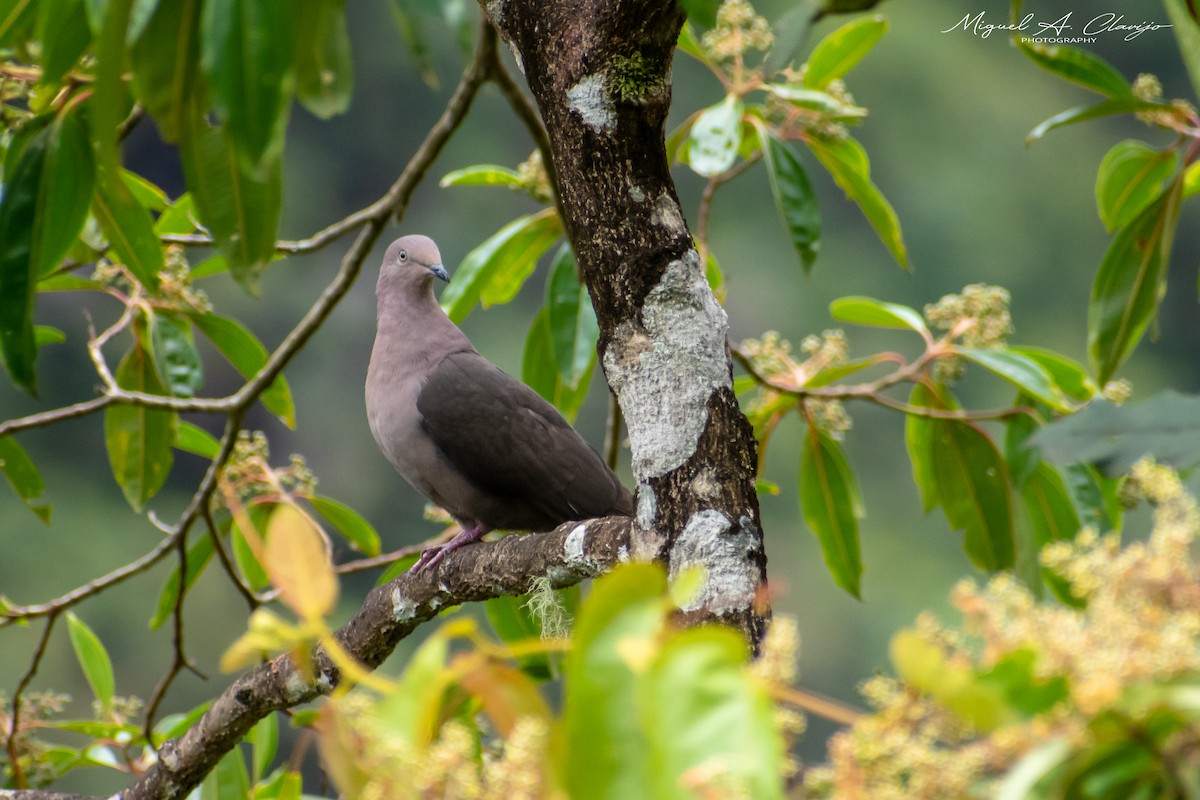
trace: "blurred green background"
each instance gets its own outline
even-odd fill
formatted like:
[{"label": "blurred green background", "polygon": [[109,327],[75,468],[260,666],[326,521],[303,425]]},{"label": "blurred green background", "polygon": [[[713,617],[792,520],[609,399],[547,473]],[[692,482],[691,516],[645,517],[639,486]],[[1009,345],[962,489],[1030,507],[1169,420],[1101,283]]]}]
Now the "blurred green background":
[{"label": "blurred green background", "polygon": [[[836,296],[863,294],[919,307],[975,281],[1003,285],[1011,291],[1016,343],[1045,345],[1085,361],[1086,303],[1093,275],[1108,243],[1092,200],[1095,170],[1106,149],[1125,137],[1165,146],[1164,135],[1130,120],[1103,120],[1058,131],[1027,148],[1026,133],[1047,116],[1097,98],[1038,69],[997,33],[985,39],[953,27],[969,12],[1001,23],[1008,15],[1004,0],[891,0],[880,6],[893,28],[847,81],[854,98],[872,113],[854,133],[871,155],[873,179],[898,211],[916,273],[907,276],[892,261],[865,220],[807,153],[801,153],[821,199],[825,238],[812,276],[803,276],[773,207],[761,165],[717,193],[711,244],[726,273],[732,339],[775,330],[798,346],[804,335],[832,327],[826,307]],[[908,470],[901,414],[860,404],[847,407],[855,422],[845,441],[863,490],[864,601],[856,601],[835,587],[799,514],[795,490],[800,426],[790,419],[774,437],[763,477],[780,485],[780,494],[761,498],[775,611],[800,620],[803,686],[853,703],[856,683],[887,665],[888,636],[926,607],[947,615],[946,591],[972,569],[941,515],[923,516]],[[302,237],[379,197],[396,176],[442,108],[464,60],[453,35],[432,16],[423,19],[442,85],[436,92],[422,83],[390,17],[389,0],[347,4],[355,63],[355,99],[348,115],[324,123],[295,108],[288,141],[283,237]],[[291,432],[259,409],[247,421],[270,437],[274,464],[301,452],[319,479],[321,492],[355,507],[381,531],[387,549],[417,542],[437,530],[421,518],[422,499],[401,480],[377,451],[366,424],[361,390],[374,332],[374,257],[354,289],[286,373],[297,401],[298,428]],[[45,476],[55,524],[47,529],[6,489],[0,490],[0,592],[19,604],[46,600],[141,555],[159,541],[157,529],[127,508],[109,472],[99,415],[19,435]],[[397,234],[419,232],[435,237],[451,272],[464,255],[513,217],[534,210],[533,202],[496,187],[437,188],[437,178],[453,169],[484,162],[516,166],[532,149],[524,130],[490,85],[376,254]],[[1195,287],[1200,248],[1197,208],[1184,208],[1157,342],[1146,341],[1122,372],[1142,398],[1164,388],[1199,391],[1200,312]],[[168,569],[162,566],[78,608],[115,657],[119,693],[146,695],[170,663],[170,631],[148,632],[146,624]],[[97,381],[85,354],[87,310],[101,327],[120,311],[112,301],[59,293],[39,297],[36,321],[65,329],[69,341],[43,350],[38,370],[43,396],[36,402],[0,381],[0,418],[5,419],[91,397]],[[224,276],[202,282],[219,312],[243,319],[272,348],[330,280],[348,240],[268,269],[260,299],[247,298]],[[245,627],[246,607],[212,566],[188,602],[188,652],[209,680],[183,673],[172,690],[166,710],[183,710],[218,693],[230,680],[214,667],[220,653]],[[545,263],[512,305],[473,313],[463,326],[486,357],[519,375],[522,342],[542,297]],[[1169,98],[1192,95],[1169,29],[1126,40],[1113,33],[1086,47],[1112,61],[1130,80],[1144,70],[1158,74]],[[126,144],[126,163],[177,195],[183,188],[177,159],[145,123]],[[33,685],[67,691],[76,698],[68,716],[88,716],[88,691],[60,627]],[[1099,5],[1028,0],[1026,10],[1047,21],[1072,11],[1077,25],[1104,11],[1125,14],[1127,22],[1167,21],[1162,6],[1149,0],[1113,0]],[[673,123],[721,98],[720,85],[703,67],[680,54],[675,65]],[[0,630],[0,689],[11,691],[24,670],[41,625]],[[205,464],[180,453],[167,488],[151,507],[168,521],[182,509]],[[851,330],[852,352],[916,351],[904,333]],[[598,376],[577,426],[599,447],[607,394]],[[1006,385],[982,376],[961,386],[969,404],[993,406],[1012,401]],[[208,350],[205,394],[220,395],[236,386],[235,375]],[[675,171],[680,195],[693,226],[702,180],[681,167]],[[812,719],[801,756],[820,760],[830,727]],[[356,607],[374,576],[344,581],[341,619]],[[791,4],[763,0],[758,11],[773,20]],[[92,773],[73,782],[92,791],[109,782]],[[845,21],[834,17],[815,26],[816,38]],[[410,642],[388,664],[398,670]]]}]

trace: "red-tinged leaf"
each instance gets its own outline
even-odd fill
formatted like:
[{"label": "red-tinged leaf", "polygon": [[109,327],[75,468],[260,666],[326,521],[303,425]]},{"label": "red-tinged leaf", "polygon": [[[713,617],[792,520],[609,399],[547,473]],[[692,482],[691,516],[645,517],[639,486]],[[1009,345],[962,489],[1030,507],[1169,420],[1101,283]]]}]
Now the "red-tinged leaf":
[{"label": "red-tinged leaf", "polygon": [[1018,42],[1018,47],[1036,64],[1046,70],[1093,91],[1113,99],[1125,99],[1133,96],[1132,87],[1117,69],[1100,57],[1086,50],[1066,45],[1054,45],[1024,40]]},{"label": "red-tinged leaf", "polygon": [[170,142],[179,141],[193,91],[197,91],[197,72],[201,0],[177,0],[173,2],[159,2],[132,48],[133,86],[139,100],[154,119],[164,140]]},{"label": "red-tinged leaf", "polygon": [[318,620],[329,614],[337,601],[339,585],[331,560],[328,541],[318,525],[294,503],[284,502],[277,505],[268,522],[263,564],[272,582],[279,591],[281,601],[304,620],[310,622]]},{"label": "red-tinged leaf", "polygon": [[1088,309],[1088,337],[1089,355],[1099,383],[1104,385],[1132,353],[1150,324],[1165,293],[1169,259],[1179,212],[1181,183],[1176,182],[1155,202],[1148,207],[1132,222],[1118,231],[1108,249],[1095,278]]},{"label": "red-tinged leaf", "polygon": [[[150,409],[130,403],[112,405],[105,410],[105,436],[110,463],[114,476],[129,504],[137,511],[141,511],[147,501],[155,495],[164,483],[173,461],[172,445],[175,439],[177,416],[174,412],[160,409]],[[156,395],[165,395],[166,391],[155,371],[151,358],[140,345],[136,344],[119,363],[115,376],[121,389]]]},{"label": "red-tinged leaf", "polygon": [[289,105],[294,82],[293,59],[293,14],[288,0],[207,0],[203,5],[201,15],[201,65],[207,80],[213,106],[221,120],[227,124],[241,169],[250,175],[265,176],[278,162],[282,152]]},{"label": "red-tinged leaf", "polygon": [[0,436],[0,470],[18,495],[26,505],[33,512],[46,524],[50,524],[51,507],[40,499],[44,491],[44,482],[38,469],[23,447],[11,436]]},{"label": "red-tinged leaf", "polygon": [[108,654],[102,643],[89,626],[76,616],[74,612],[68,611],[67,616],[69,637],[78,662],[95,697],[105,709],[110,708],[115,694],[115,679],[112,664]]},{"label": "red-tinged leaf", "polygon": [[788,232],[790,240],[805,272],[810,272],[817,256],[821,231],[820,215],[814,191],[802,163],[787,143],[778,139],[763,125],[759,125],[759,136],[772,194],[777,208]]},{"label": "red-tinged leaf", "polygon": [[973,562],[982,569],[993,571],[1010,568],[1016,562],[1009,478],[1004,460],[988,436],[973,425],[957,421],[937,419],[933,421],[933,472],[942,506],[951,525],[965,534],[964,549]]},{"label": "red-tinged leaf", "polygon": [[464,673],[459,681],[462,687],[479,701],[481,708],[501,736],[507,737],[511,735],[519,720],[525,717],[533,717],[548,720],[551,716],[549,707],[539,691],[536,683],[522,671],[495,661],[478,660],[475,668]]},{"label": "red-tinged leaf", "polygon": [[860,143],[849,137],[836,140],[814,139],[809,142],[810,148],[850,199],[857,203],[877,234],[901,267],[907,270],[911,270],[899,220],[893,208],[871,180],[868,156]]},{"label": "red-tinged leaf", "polygon": [[351,543],[352,547],[368,556],[378,555],[381,550],[379,534],[360,514],[348,506],[331,498],[314,495],[308,499],[318,513],[327,520]]},{"label": "red-tinged leaf", "polygon": [[855,19],[841,26],[825,36],[814,49],[808,60],[803,82],[806,87],[818,89],[826,88],[833,80],[842,78],[865,57],[887,31],[889,26],[885,17],[876,15]]},{"label": "red-tinged leaf", "polygon": [[537,261],[562,234],[562,223],[555,208],[548,208],[542,211],[513,220],[468,254],[456,270],[450,283],[441,295],[441,306],[455,323],[462,322],[480,299],[486,304],[507,302],[533,270]]},{"label": "red-tinged leaf", "polygon": [[1163,185],[1175,171],[1179,155],[1173,150],[1156,151],[1138,141],[1126,140],[1113,146],[1104,157],[1098,170],[1095,191],[1099,215],[1107,230],[1111,232],[1126,225],[1160,195]]},{"label": "red-tinged leaf", "polygon": [[836,583],[855,597],[861,599],[860,584],[863,567],[860,553],[858,519],[863,514],[857,483],[840,445],[823,431],[810,427],[802,444],[800,474],[800,503],[805,522],[818,538],[826,564]]},{"label": "red-tinged leaf", "polygon": [[[192,317],[195,324],[222,354],[245,378],[250,379],[260,371],[267,361],[268,354],[265,348],[252,333],[236,320],[213,314],[199,314]],[[265,407],[274,414],[290,428],[295,427],[295,407],[286,379],[279,374],[260,397]]]}]

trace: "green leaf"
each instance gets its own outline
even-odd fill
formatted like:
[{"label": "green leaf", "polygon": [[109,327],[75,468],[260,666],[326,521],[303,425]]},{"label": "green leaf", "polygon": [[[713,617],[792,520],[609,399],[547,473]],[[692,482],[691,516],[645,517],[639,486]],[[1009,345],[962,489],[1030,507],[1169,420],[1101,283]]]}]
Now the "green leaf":
[{"label": "green leaf", "polygon": [[1200,194],[1200,160],[1189,166],[1185,172],[1183,182],[1183,199],[1187,199],[1197,194]]},{"label": "green leaf", "polygon": [[0,470],[26,506],[48,525],[51,517],[51,507],[43,501],[39,500],[44,491],[44,483],[39,471],[23,447],[11,436],[0,436]]},{"label": "green leaf", "polygon": [[151,349],[157,373],[163,379],[169,394],[178,397],[192,397],[202,384],[202,374],[199,356],[196,350],[190,319],[166,312],[148,314]]},{"label": "green leaf", "polygon": [[119,174],[110,175],[105,169],[99,169],[95,197],[92,200],[92,210],[104,234],[116,256],[144,286],[154,290],[158,285],[158,275],[164,268],[163,248],[153,228],[153,221],[148,210],[139,203]]},{"label": "green leaf", "polygon": [[824,432],[810,426],[802,444],[800,472],[800,502],[805,522],[818,538],[826,564],[836,583],[856,598],[861,599],[860,584],[863,569],[860,552],[858,522],[863,512],[856,479],[840,445]]},{"label": "green leaf", "polygon": [[308,499],[317,512],[327,520],[350,542],[352,547],[368,556],[377,556],[381,551],[380,538],[374,527],[359,514],[347,505],[328,497],[314,495]]},{"label": "green leaf", "polygon": [[31,393],[35,391],[36,342],[33,324],[35,284],[39,277],[52,272],[76,240],[85,222],[95,179],[95,166],[86,124],[79,111],[69,107],[51,119],[33,123],[39,130],[18,151],[14,164],[11,154],[0,203],[0,356],[15,384]]},{"label": "green leaf", "polygon": [[1171,107],[1163,103],[1147,101],[1130,97],[1105,101],[1094,105],[1074,107],[1048,118],[1033,129],[1026,137],[1026,145],[1042,137],[1051,130],[1073,124],[1112,115],[1167,109]]},{"label": "green leaf", "polygon": [[231,129],[209,126],[200,108],[197,104],[187,116],[182,133],[180,152],[184,173],[200,219],[212,233],[235,279],[250,293],[257,294],[260,274],[275,254],[275,239],[281,208],[281,163],[277,155],[266,157],[255,170],[248,169],[237,156]]},{"label": "green leaf", "polygon": [[1010,568],[1016,562],[1008,471],[1003,459],[988,436],[973,425],[957,421],[937,419],[933,421],[933,469],[942,506],[952,527],[965,533],[964,549],[973,562],[982,569],[993,571]]},{"label": "green leaf", "polygon": [[439,86],[439,81],[428,44],[428,39],[421,27],[415,6],[419,4],[416,0],[391,0],[390,6],[394,23],[406,45],[422,80],[430,88],[436,90]]},{"label": "green leaf", "polygon": [[1008,773],[997,791],[996,800],[1049,800],[1049,796],[1037,792],[1037,786],[1062,766],[1072,754],[1073,750],[1071,743],[1063,738],[1054,738],[1028,752]]},{"label": "green leaf", "polygon": [[220,444],[218,440],[208,432],[192,423],[180,419],[177,426],[173,446],[176,448],[210,460],[214,458],[219,454]]},{"label": "green leaf", "polygon": [[868,115],[867,109],[843,101],[826,92],[815,89],[806,89],[784,84],[768,84],[764,88],[780,99],[798,108],[819,113],[827,120],[855,123]]},{"label": "green leaf", "polygon": [[56,0],[38,4],[34,37],[41,42],[42,50],[41,64],[43,72],[39,85],[43,87],[56,86],[65,73],[74,66],[91,42],[91,31],[88,24],[84,0]]},{"label": "green leaf", "polygon": [[199,33],[201,0],[176,0],[172,2],[158,2],[144,29],[136,40],[132,49],[133,87],[139,101],[156,121],[160,134],[165,141],[175,143],[180,139],[193,92],[198,92],[196,66],[199,60]]},{"label": "green leaf", "polygon": [[1099,215],[1109,233],[1130,222],[1160,195],[1164,183],[1175,171],[1179,155],[1173,150],[1156,151],[1136,140],[1125,140],[1114,145],[1103,158],[1099,168],[1095,190]]},{"label": "green leaf", "polygon": [[[173,461],[172,447],[178,416],[173,412],[160,409],[148,409],[137,405],[124,403],[110,406],[105,410],[105,437],[112,471],[126,498],[135,511],[141,511],[145,504],[162,487]],[[135,344],[118,365],[115,378],[122,389],[157,395],[165,395],[166,391],[155,371],[151,358],[140,345]]]},{"label": "green leaf", "polygon": [[805,388],[810,389],[824,387],[871,366],[881,363],[884,359],[877,355],[864,357],[821,369],[804,383]]},{"label": "green leaf", "polygon": [[95,697],[105,709],[110,708],[115,694],[115,681],[112,663],[102,643],[89,626],[76,616],[73,611],[67,611],[67,617],[69,637],[78,662]]},{"label": "green leaf", "polygon": [[195,232],[198,228],[196,211],[194,201],[190,193],[186,193],[181,196],[161,214],[155,225],[155,230],[158,235],[175,234],[187,234]]},{"label": "green leaf", "polygon": [[1078,511],[1083,524],[1092,526],[1101,531],[1120,531],[1123,521],[1123,509],[1117,492],[1118,480],[1101,476],[1097,470],[1089,464],[1077,463],[1064,466],[1061,471],[1067,488]]},{"label": "green leaf", "polygon": [[[1070,493],[1061,474],[1049,464],[1041,462],[1021,489],[1021,494],[1038,549],[1051,542],[1073,540],[1083,525]],[[1073,596],[1069,585],[1059,576],[1048,570],[1042,569],[1043,578],[1059,600],[1068,604],[1078,604],[1078,599]]]},{"label": "green leaf", "polygon": [[502,166],[489,164],[480,164],[452,171],[443,176],[439,182],[440,187],[475,185],[491,185],[513,187],[519,187],[524,184],[520,176],[515,170]]},{"label": "green leaf", "polygon": [[[208,532],[204,532],[188,547],[186,561],[186,579],[184,583],[184,592],[190,589],[211,560],[214,553],[214,545],[212,537]],[[178,563],[169,575],[160,592],[155,612],[149,622],[150,630],[158,630],[173,614],[179,598],[180,588],[180,571]]]},{"label": "green leaf", "polygon": [[1172,24],[1179,51],[1187,69],[1195,95],[1200,96],[1200,18],[1195,3],[1191,0],[1163,0],[1169,18]]},{"label": "green leaf", "polygon": [[727,171],[735,163],[742,138],[742,119],[744,108],[741,100],[736,94],[730,94],[721,102],[704,110],[692,125],[687,144],[687,162],[696,173],[706,177],[714,177]]},{"label": "green leaf", "polygon": [[322,119],[346,112],[351,100],[353,83],[351,49],[345,18],[344,0],[308,0],[290,7],[295,15],[295,64],[298,100],[312,113]]},{"label": "green leaf", "polygon": [[1116,234],[1106,253],[1095,278],[1088,309],[1088,342],[1089,354],[1099,384],[1106,384],[1117,369],[1132,353],[1152,320],[1165,293],[1169,258],[1179,211],[1181,185],[1177,182],[1162,196]]},{"label": "green leaf", "polygon": [[1066,412],[1073,410],[1073,404],[1068,401],[1058,389],[1049,373],[1036,361],[1020,353],[1002,348],[976,348],[957,346],[955,352],[998,375],[1011,383],[1020,390],[1026,392],[1056,410]]},{"label": "green leaf", "polygon": [[715,25],[717,9],[720,4],[720,0],[680,0],[680,4],[686,13],[688,22],[693,23],[702,30],[710,29]]},{"label": "green leaf", "polygon": [[460,323],[482,298],[485,306],[493,302],[508,302],[499,298],[507,296],[509,300],[535,267],[538,259],[562,233],[562,224],[555,208],[548,208],[534,214],[520,217],[507,224],[466,256],[441,296],[441,305],[453,322]]},{"label": "green leaf", "polygon": [[105,291],[105,287],[101,283],[69,273],[58,273],[39,280],[37,287],[39,292],[46,291]]},{"label": "green leaf", "polygon": [[838,321],[868,326],[890,328],[906,328],[919,333],[927,333],[927,327],[920,313],[909,307],[862,296],[849,296],[836,299],[830,304],[830,315]]},{"label": "green leaf", "polygon": [[244,800],[251,796],[249,778],[241,748],[235,747],[222,757],[215,769],[206,776],[199,788],[199,800]]},{"label": "green leaf", "polygon": [[1097,399],[1078,412],[1045,426],[1033,437],[1032,442],[1041,449],[1045,458],[1058,464],[1091,463],[1111,478],[1129,471],[1138,459],[1150,455],[1157,461],[1177,469],[1186,469],[1200,463],[1200,398],[1168,390],[1140,402],[1117,406],[1103,399]]},{"label": "green leaf", "polygon": [[763,62],[762,70],[765,75],[774,75],[787,68],[794,65],[811,29],[814,10],[814,0],[809,0],[795,4],[786,11],[771,25],[772,39],[772,46]]},{"label": "green leaf", "polygon": [[[238,521],[232,520],[229,531],[231,548],[234,563],[248,585],[257,592],[271,585],[270,579],[247,542],[246,534]],[[262,502],[249,505],[246,510],[249,522],[253,527],[253,531],[260,541],[265,541],[271,516],[278,504],[271,502]]]},{"label": "green leaf", "polygon": [[522,363],[522,380],[558,409],[569,422],[575,419],[590,387],[592,370],[596,360],[594,354],[590,365],[574,387],[568,384],[556,368],[553,339],[548,319],[548,309],[543,307],[535,317],[525,340]]},{"label": "green leaf", "polygon": [[585,378],[590,378],[597,356],[596,346],[599,338],[599,328],[587,289],[578,279],[576,259],[569,244],[564,244],[553,259],[547,281],[546,304],[547,320],[559,378],[568,388],[577,389]]},{"label": "green leaf", "polygon": [[[238,321],[210,313],[192,316],[194,323],[243,377],[250,379],[258,373],[266,363],[268,356],[267,351],[254,335]],[[280,373],[260,396],[263,405],[290,428],[295,427],[295,406],[286,379]]]},{"label": "green leaf", "polygon": [[1022,355],[1038,363],[1050,376],[1060,391],[1075,400],[1086,401],[1092,399],[1097,392],[1097,388],[1083,366],[1076,362],[1058,353],[1038,347],[1015,345],[1010,345],[1008,350]]},{"label": "green leaf", "polygon": [[866,56],[888,29],[889,25],[884,17],[876,15],[853,20],[839,27],[827,35],[817,44],[809,58],[803,80],[805,87],[823,89],[832,81],[843,77]]},{"label": "green leaf", "polygon": [[[527,606],[529,595],[520,596],[502,596],[488,599],[484,604],[485,614],[494,631],[501,640],[510,645],[539,641],[543,634],[539,620],[532,614]],[[537,680],[551,680],[558,672],[550,653],[534,653],[518,657],[517,662],[525,673]]]},{"label": "green leaf", "polygon": [[40,348],[47,345],[62,343],[66,341],[66,336],[64,332],[50,326],[37,325],[35,328],[35,336],[36,346]]},{"label": "green leaf", "polygon": [[248,738],[252,744],[252,782],[257,783],[267,774],[276,756],[278,748],[279,732],[278,716],[273,712],[264,717],[254,726]]},{"label": "green leaf", "polygon": [[[1040,451],[1029,443],[1029,438],[1039,429],[1039,422],[1032,414],[1022,413],[1009,416],[1005,421],[1005,442],[1004,453],[1009,469],[1011,481],[1016,488],[1022,488],[1041,462]],[[1013,406],[1036,406],[1036,401],[1024,393],[1019,392]]]},{"label": "green leaf", "polygon": [[1117,69],[1100,57],[1088,51],[1066,45],[1052,45],[1024,40],[1017,42],[1019,49],[1040,67],[1090,90],[1114,99],[1124,99],[1133,97],[1132,87]]},{"label": "green leaf", "polygon": [[261,179],[276,169],[283,147],[289,104],[294,82],[293,65],[292,5],[286,0],[206,0],[201,11],[201,65],[209,86],[212,104],[220,119],[227,124],[242,170]]},{"label": "green leaf", "polygon": [[36,18],[37,4],[34,0],[3,0],[0,4],[0,47],[8,47],[28,36],[28,31],[34,23]]},{"label": "green leaf", "polygon": [[810,149],[830,173],[849,198],[856,202],[883,242],[903,269],[911,270],[900,224],[894,210],[875,185],[871,182],[868,156],[860,143],[850,137],[838,140],[823,140],[815,139],[809,142]]},{"label": "green leaf", "polygon": [[121,179],[134,196],[138,203],[151,212],[164,212],[169,205],[169,200],[163,190],[144,177],[126,169],[120,169],[120,175]]},{"label": "green leaf", "polygon": [[[125,81],[126,39],[134,0],[107,0],[102,4],[89,0],[86,5],[95,40],[93,55],[95,63],[95,77],[91,102],[91,131],[101,185],[117,183],[121,160],[118,130],[130,107],[130,95]],[[119,193],[115,203],[124,206],[130,204]]]},{"label": "green leaf", "polygon": [[[940,504],[938,484],[934,471],[933,460],[935,421],[931,418],[917,414],[907,414],[905,424],[905,441],[912,468],[914,482],[918,489],[924,513],[928,513]],[[919,408],[942,408],[941,403],[935,394],[923,384],[918,383],[914,385],[908,401],[908,405]]]},{"label": "green leaf", "polygon": [[818,253],[821,228],[820,215],[814,191],[802,163],[788,145],[771,134],[765,125],[759,125],[759,136],[772,194],[775,204],[788,231],[792,245],[806,273],[810,272]]}]

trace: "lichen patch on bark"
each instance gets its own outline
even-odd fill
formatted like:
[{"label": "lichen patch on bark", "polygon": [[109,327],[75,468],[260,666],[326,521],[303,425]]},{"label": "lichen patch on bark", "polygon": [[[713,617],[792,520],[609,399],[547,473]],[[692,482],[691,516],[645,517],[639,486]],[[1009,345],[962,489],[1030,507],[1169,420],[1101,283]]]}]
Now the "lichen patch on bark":
[{"label": "lichen patch on bark", "polygon": [[604,74],[591,74],[586,76],[568,90],[567,94],[569,108],[580,116],[587,126],[597,132],[607,132],[615,127],[616,121],[614,104],[607,90]]},{"label": "lichen patch on bark", "polygon": [[681,610],[685,612],[702,609],[709,613],[722,614],[747,610],[752,605],[759,581],[758,570],[748,555],[757,549],[757,540],[753,529],[742,526],[734,526],[729,518],[719,511],[708,509],[695,513],[671,546],[669,578],[673,581],[680,572],[694,566],[702,566],[705,571],[703,583],[697,594],[681,605]]}]

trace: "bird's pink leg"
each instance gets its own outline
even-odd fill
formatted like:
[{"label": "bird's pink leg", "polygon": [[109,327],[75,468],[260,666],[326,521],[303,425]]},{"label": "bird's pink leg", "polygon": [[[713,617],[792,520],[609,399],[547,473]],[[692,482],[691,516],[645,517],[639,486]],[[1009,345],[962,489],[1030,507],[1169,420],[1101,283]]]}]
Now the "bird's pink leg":
[{"label": "bird's pink leg", "polygon": [[463,530],[444,545],[429,549],[423,552],[418,560],[409,571],[410,574],[417,574],[425,570],[434,568],[441,562],[446,555],[463,546],[477,541],[491,529],[480,524]]}]

